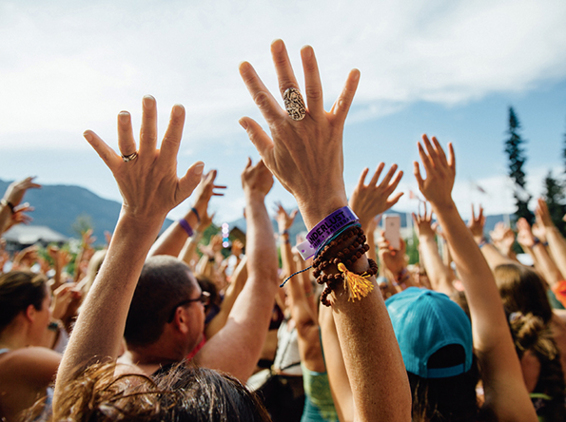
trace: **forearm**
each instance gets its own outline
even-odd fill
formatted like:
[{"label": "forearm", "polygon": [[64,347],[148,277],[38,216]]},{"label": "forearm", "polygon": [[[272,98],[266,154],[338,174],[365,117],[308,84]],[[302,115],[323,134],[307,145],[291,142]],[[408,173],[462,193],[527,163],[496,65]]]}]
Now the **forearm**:
[{"label": "forearm", "polygon": [[[403,361],[384,302],[377,286],[368,296],[356,303],[347,302],[348,294],[341,289],[337,290],[336,301],[332,308],[345,366],[352,390],[357,420],[362,421],[386,420],[391,421],[411,421],[411,394]],[[354,270],[357,272],[368,266],[364,256],[357,262]],[[382,404],[376,407],[371,405],[376,401]]]},{"label": "forearm", "polygon": [[480,251],[471,233],[460,216],[454,202],[438,207],[434,207],[434,211],[451,247],[455,264],[459,275],[464,285],[473,323],[474,337],[474,347],[482,349],[489,349],[501,342],[501,336],[510,337],[500,296],[492,273],[482,253],[485,248],[494,246],[487,244]]},{"label": "forearm", "polygon": [[559,231],[556,227],[546,227],[547,239],[552,256],[555,258],[556,265],[562,275],[566,274],[566,241]]},{"label": "forearm", "polygon": [[451,272],[446,268],[438,251],[438,246],[432,236],[420,236],[419,239],[420,250],[422,259],[421,259],[432,287],[435,290],[449,295],[453,293]]},{"label": "forearm", "polygon": [[[264,195],[246,192],[246,214],[248,223],[247,242],[248,271],[249,277],[241,293],[236,300],[225,327],[217,333],[213,339],[206,344],[196,358],[198,363],[204,366],[225,371],[245,382],[255,367],[266,337],[274,304],[274,297],[278,288],[276,249],[271,222],[264,203]],[[234,360],[233,356],[240,356]],[[225,352],[219,353],[219,349]]]},{"label": "forearm", "polygon": [[101,359],[108,357],[115,360],[119,351],[130,303],[149,248],[163,221],[157,218],[144,222],[127,215],[122,211],[106,257],[79,315],[57,375],[55,400],[76,370],[94,357]]},{"label": "forearm", "polygon": [[202,232],[195,231],[193,236],[187,239],[180,253],[179,254],[179,258],[188,265],[194,270],[191,264],[192,259],[196,251],[198,244],[202,238]]},{"label": "forearm", "polygon": [[[167,229],[154,243],[151,248],[148,256],[164,255],[168,255],[177,257],[189,237],[187,231],[182,227],[178,221],[174,221]],[[184,218],[191,228],[195,229],[197,227],[198,221],[197,215],[190,209],[185,215]],[[200,215],[206,211],[206,204],[198,203],[194,207]]]},{"label": "forearm", "polygon": [[244,287],[248,277],[247,268],[247,258],[244,257],[234,272],[233,279],[227,289],[223,300],[220,306],[220,310],[219,312],[206,327],[205,331],[206,333],[206,338],[209,340],[225,326],[230,313],[237,298],[240,294]]},{"label": "forearm", "polygon": [[562,280],[562,276],[557,266],[548,253],[546,249],[542,243],[538,243],[533,246],[532,251],[535,261],[538,265],[537,266],[545,279],[550,286],[551,287],[556,283],[561,280]]},{"label": "forearm", "polygon": [[[515,264],[516,262],[512,260],[499,251],[495,246],[489,243],[484,243],[480,249],[482,254],[490,269],[493,271],[497,266],[505,264]],[[476,244],[480,243],[477,240]]]},{"label": "forearm", "polygon": [[4,233],[7,229],[9,227],[11,218],[13,213],[11,209],[8,205],[0,204],[0,234]]}]

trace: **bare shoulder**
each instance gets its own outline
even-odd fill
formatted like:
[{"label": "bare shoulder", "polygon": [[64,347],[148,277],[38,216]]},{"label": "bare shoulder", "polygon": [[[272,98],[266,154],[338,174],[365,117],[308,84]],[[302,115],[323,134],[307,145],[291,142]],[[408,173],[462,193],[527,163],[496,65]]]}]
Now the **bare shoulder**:
[{"label": "bare shoulder", "polygon": [[0,373],[4,379],[10,379],[16,381],[20,381],[41,386],[47,386],[54,378],[62,355],[50,349],[42,347],[27,347],[8,352],[1,357],[0,362]]}]

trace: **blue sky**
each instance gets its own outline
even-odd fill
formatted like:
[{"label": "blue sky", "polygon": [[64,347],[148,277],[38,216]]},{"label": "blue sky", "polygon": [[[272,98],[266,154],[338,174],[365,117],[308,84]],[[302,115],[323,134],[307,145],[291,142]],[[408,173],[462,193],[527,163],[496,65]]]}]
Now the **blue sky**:
[{"label": "blue sky", "polygon": [[[218,214],[217,222],[239,218],[243,205],[239,177],[247,156],[259,157],[236,120],[244,114],[262,120],[239,77],[237,67],[240,61],[249,60],[272,89],[278,92],[268,46],[275,37],[285,39],[298,77],[302,81],[298,51],[302,45],[312,44],[319,60],[327,104],[333,103],[350,68],[358,67],[363,75],[345,132],[345,176],[347,188],[352,190],[363,167],[375,168],[379,162],[396,163],[405,171],[400,190],[416,189],[411,164],[417,157],[415,145],[421,133],[436,135],[444,145],[451,140],[455,145],[458,167],[454,196],[463,215],[469,215],[469,201],[482,202],[490,214],[513,211],[512,191],[506,176],[506,158],[503,152],[508,108],[512,104],[520,118],[526,143],[528,188],[535,196],[541,192],[542,178],[550,168],[562,170],[561,154],[566,123],[566,1],[433,1],[415,0],[383,1],[208,1],[93,1],[82,3],[66,1],[0,1],[0,179],[9,180],[37,174],[40,184],[79,184],[106,198],[120,199],[109,171],[81,137],[85,128],[96,130],[110,145],[116,146],[115,121],[118,111],[128,109],[139,123],[142,95],[153,94],[158,102],[160,129],[164,129],[171,106],[179,102],[187,107],[187,121],[179,162],[180,173],[198,159],[219,170],[219,182],[230,186],[224,198],[214,198],[211,206]],[[267,200],[293,206],[292,198],[277,184]],[[403,199],[396,208],[401,211],[416,210],[416,202]],[[489,192],[482,195],[471,187],[472,180]],[[187,202],[171,214],[175,218],[189,206]]]}]

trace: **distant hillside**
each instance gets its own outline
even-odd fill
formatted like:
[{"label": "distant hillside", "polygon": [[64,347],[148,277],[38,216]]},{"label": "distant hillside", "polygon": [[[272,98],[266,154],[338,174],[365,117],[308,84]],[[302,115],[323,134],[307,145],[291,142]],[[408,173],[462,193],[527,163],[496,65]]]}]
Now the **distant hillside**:
[{"label": "distant hillside", "polygon": [[[30,224],[46,226],[66,236],[78,238],[78,234],[73,229],[73,224],[77,222],[78,218],[91,222],[97,239],[96,243],[101,244],[105,243],[104,231],[112,232],[115,227],[121,206],[119,202],[101,198],[85,188],[69,185],[43,185],[42,189],[29,189],[24,196],[24,202],[28,202],[36,209],[30,214],[34,221]],[[11,182],[0,180],[0,196],[4,193]],[[172,222],[168,219],[164,226],[168,226]]]},{"label": "distant hillside", "polygon": [[[64,235],[77,238],[77,234],[73,229],[73,225],[80,219],[85,219],[91,222],[94,229],[94,234],[97,238],[97,244],[105,243],[104,231],[113,231],[118,217],[121,205],[119,202],[101,198],[87,189],[81,187],[69,185],[43,185],[42,189],[32,189],[27,192],[24,198],[24,202],[29,202],[36,210],[30,214],[33,219],[32,224],[46,226]],[[297,234],[306,231],[302,216],[298,214],[290,231],[290,236],[293,243]],[[504,215],[492,215],[486,217],[486,233],[492,230],[497,222],[506,220]],[[245,232],[247,228],[246,219],[242,218],[229,223],[230,229],[237,227]],[[408,214],[393,211],[387,213],[400,214],[402,227],[406,227]],[[11,182],[0,180],[0,194],[1,196]],[[165,220],[164,228],[168,227],[173,221]],[[278,230],[276,222],[271,220],[276,234]]]}]

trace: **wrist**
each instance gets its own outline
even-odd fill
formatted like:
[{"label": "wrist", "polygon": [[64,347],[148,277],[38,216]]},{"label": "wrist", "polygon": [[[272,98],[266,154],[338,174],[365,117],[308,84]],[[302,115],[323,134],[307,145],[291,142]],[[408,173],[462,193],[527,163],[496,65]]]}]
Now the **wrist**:
[{"label": "wrist", "polygon": [[264,192],[252,189],[245,189],[244,192],[245,197],[247,201],[258,201],[263,203],[265,199],[266,195]]},{"label": "wrist", "polygon": [[335,196],[331,198],[319,201],[310,199],[306,201],[298,201],[299,210],[303,218],[306,228],[310,231],[315,225],[333,212],[343,207],[348,205],[345,193],[343,195]]}]

